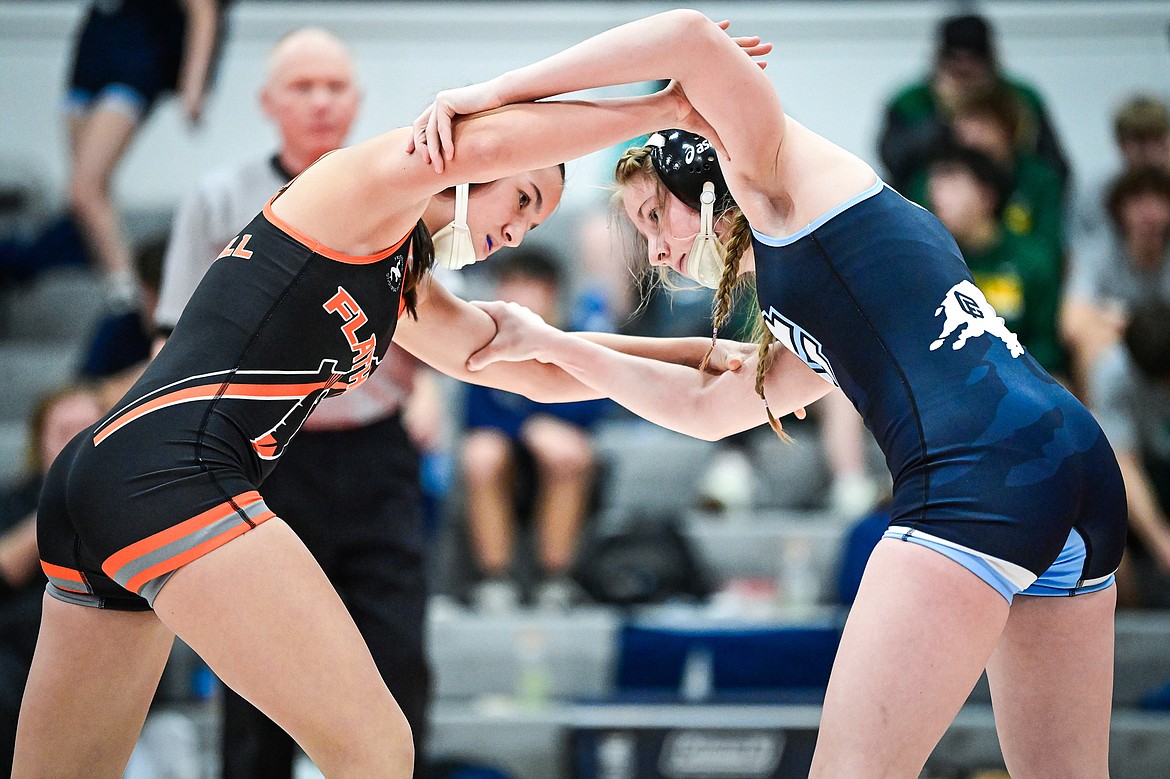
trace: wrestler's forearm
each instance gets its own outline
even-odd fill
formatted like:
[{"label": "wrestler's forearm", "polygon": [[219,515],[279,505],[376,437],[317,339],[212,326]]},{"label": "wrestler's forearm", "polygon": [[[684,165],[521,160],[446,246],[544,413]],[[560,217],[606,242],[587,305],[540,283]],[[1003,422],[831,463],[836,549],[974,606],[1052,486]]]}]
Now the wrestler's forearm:
[{"label": "wrestler's forearm", "polygon": [[766,415],[753,390],[754,364],[737,373],[729,372],[713,376],[684,365],[616,351],[584,338],[565,335],[549,340],[548,347],[542,350],[537,359],[555,364],[570,376],[604,394],[636,414],[663,427],[701,439],[715,440],[766,422]]},{"label": "wrestler's forearm", "polygon": [[669,338],[634,336],[600,332],[575,332],[574,335],[620,353],[697,368],[711,347],[711,339],[699,337],[681,337]]},{"label": "wrestler's forearm", "polygon": [[690,67],[688,52],[679,44],[685,42],[688,30],[694,28],[693,12],[669,11],[628,23],[603,32],[565,50],[535,63],[505,73],[489,81],[488,85],[504,104],[531,101],[586,89],[677,77],[680,70]]}]

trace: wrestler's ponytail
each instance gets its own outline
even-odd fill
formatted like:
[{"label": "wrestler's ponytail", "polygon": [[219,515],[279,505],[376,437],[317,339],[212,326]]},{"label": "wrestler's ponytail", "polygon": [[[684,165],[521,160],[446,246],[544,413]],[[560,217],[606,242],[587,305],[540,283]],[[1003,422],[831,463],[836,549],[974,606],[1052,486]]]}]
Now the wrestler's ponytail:
[{"label": "wrestler's ponytail", "polygon": [[792,439],[783,429],[781,424],[772,412],[768,404],[764,389],[766,375],[772,363],[773,355],[770,347],[777,342],[771,330],[765,325],[761,314],[756,322],[754,335],[758,345],[755,387],[757,395],[763,400],[770,427],[779,437],[787,443],[791,443]]},{"label": "wrestler's ponytail", "polygon": [[402,294],[405,310],[413,319],[417,320],[416,305],[418,285],[434,264],[435,255],[432,237],[423,220],[419,219],[411,235],[411,255],[403,283]]}]

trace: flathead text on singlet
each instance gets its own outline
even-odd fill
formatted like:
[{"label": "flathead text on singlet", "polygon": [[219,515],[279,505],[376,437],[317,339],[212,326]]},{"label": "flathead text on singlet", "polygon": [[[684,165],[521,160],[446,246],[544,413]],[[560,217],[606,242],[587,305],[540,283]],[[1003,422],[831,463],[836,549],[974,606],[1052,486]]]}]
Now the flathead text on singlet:
[{"label": "flathead text on singlet", "polygon": [[338,286],[337,292],[322,305],[326,311],[337,314],[343,319],[341,330],[353,353],[352,366],[347,379],[348,388],[357,387],[367,379],[371,372],[376,343],[376,334],[371,334],[367,339],[359,339],[357,331],[368,322],[367,316],[352,296],[344,287]]}]

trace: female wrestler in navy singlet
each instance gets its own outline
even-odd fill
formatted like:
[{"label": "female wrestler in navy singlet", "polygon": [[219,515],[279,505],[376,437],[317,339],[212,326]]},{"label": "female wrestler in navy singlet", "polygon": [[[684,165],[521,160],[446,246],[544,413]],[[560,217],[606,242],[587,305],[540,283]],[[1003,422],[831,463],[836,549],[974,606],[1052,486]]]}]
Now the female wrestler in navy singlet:
[{"label": "female wrestler in navy singlet", "polygon": [[[670,123],[688,124],[696,116],[677,87],[649,97],[512,106],[459,123],[460,155],[439,174],[405,148],[413,130],[404,127],[325,156],[288,186],[226,246],[199,286],[159,355],[105,419],[70,442],[47,478],[37,524],[42,563],[50,580],[38,644],[21,711],[13,776],[121,776],[176,634],[201,655],[220,678],[289,732],[329,777],[409,777],[414,763],[410,731],[344,605],[298,537],[266,507],[256,489],[320,399],[358,385],[376,368],[391,338],[431,365],[451,375],[552,401],[581,400],[600,396],[552,365],[509,364],[471,374],[464,363],[496,333],[486,313],[454,297],[426,274],[436,256],[451,266],[481,260],[503,246],[515,246],[557,206],[564,182],[560,163]],[[624,339],[620,348],[698,366],[704,354],[703,339],[681,339],[665,346],[653,340]]]},{"label": "female wrestler in navy singlet", "polygon": [[649,361],[564,335],[515,305],[483,304],[500,325],[497,339],[468,363],[472,368],[531,358],[555,364],[644,417],[697,437],[716,438],[748,428],[800,408],[839,385],[858,409],[883,449],[894,479],[893,522],[871,557],[843,634],[826,695],[812,774],[818,777],[916,776],[986,666],[1005,760],[1012,776],[1095,777],[1107,776],[1115,593],[1113,581],[1125,534],[1126,500],[1116,460],[1092,416],[1030,357],[974,284],[953,240],[935,218],[882,184],[868,165],[785,115],[774,88],[750,57],[771,47],[732,44],[717,26],[696,12],[675,11],[611,30],[548,59],[482,84],[442,93],[415,124],[426,133],[425,154],[439,169],[460,146],[447,127],[453,115],[585,89],[670,75],[714,132],[707,138],[668,129],[626,153],[616,167],[623,209],[647,243],[649,261],[717,289],[716,322],[726,317],[731,289],[740,275],[755,271],[764,335],[753,370],[705,377],[692,369]]}]

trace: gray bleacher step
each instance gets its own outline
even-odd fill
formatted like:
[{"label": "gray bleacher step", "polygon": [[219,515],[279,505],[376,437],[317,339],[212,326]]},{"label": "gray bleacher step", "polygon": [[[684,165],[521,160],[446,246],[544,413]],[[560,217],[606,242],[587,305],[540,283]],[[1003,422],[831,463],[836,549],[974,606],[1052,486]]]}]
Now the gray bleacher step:
[{"label": "gray bleacher step", "polygon": [[0,487],[6,487],[13,484],[22,477],[26,470],[28,429],[24,420],[1,420],[0,425]]},{"label": "gray bleacher step", "polygon": [[1113,779],[1164,779],[1170,775],[1170,712],[1150,712],[1130,710],[1120,710],[1113,713],[1110,738],[1110,774]]},{"label": "gray bleacher step", "polygon": [[[711,705],[637,706],[632,704],[584,706],[554,701],[539,709],[501,702],[439,701],[432,710],[430,750],[435,755],[457,755],[506,768],[519,779],[561,779],[569,762],[567,735],[572,728],[638,729],[673,728],[693,729],[703,732],[726,728],[757,730],[815,727],[819,720],[819,707],[767,705],[741,706]],[[1112,779],[1165,779],[1170,773],[1170,714],[1124,711],[1114,712],[1111,727],[1110,772]],[[934,751],[922,776],[951,776],[955,770],[967,771],[1003,765],[991,707],[971,703],[962,709]]]},{"label": "gray bleacher step", "polygon": [[758,511],[730,512],[714,515],[696,511],[687,512],[684,533],[695,545],[697,552],[718,580],[760,577],[774,580],[780,588],[783,600],[823,604],[835,600],[836,580],[844,537],[849,527],[832,513],[822,511],[762,510]]},{"label": "gray bleacher step", "polygon": [[490,616],[443,601],[441,606],[431,609],[427,632],[435,679],[435,693],[438,698],[469,699],[484,696],[515,696],[521,686],[521,674],[536,640],[540,663],[548,676],[548,693],[552,698],[589,699],[607,696],[613,692],[620,628],[631,618],[644,625],[667,625],[682,628],[764,624],[821,624],[828,620],[840,621],[844,611],[835,607],[788,608],[778,607],[764,620],[719,613],[718,608],[688,604],[668,604],[638,607],[628,613],[615,607],[598,606],[578,607],[567,613],[544,612],[536,609],[520,609],[510,614]]},{"label": "gray bleacher step", "polygon": [[33,409],[44,394],[64,384],[73,376],[78,360],[76,347],[57,344],[31,341],[6,341],[0,342],[0,376],[4,377],[3,390],[0,394],[0,421],[22,422],[27,420]]},{"label": "gray bleacher step", "polygon": [[[697,505],[704,477],[714,458],[727,444],[696,439],[643,422],[624,420],[600,425],[595,433],[595,445],[599,454],[609,465],[603,491],[604,515],[613,522],[639,512],[651,514],[686,511]],[[750,438],[749,448],[754,475],[752,505],[763,509],[780,509],[821,504],[827,479],[821,442],[815,428],[805,425],[802,429],[803,442],[787,446],[767,433]]]},{"label": "gray bleacher step", "polygon": [[97,278],[90,270],[82,268],[60,268],[47,271],[29,284],[7,291],[3,300],[3,335],[6,340],[78,344],[87,338],[102,312],[102,299]]},{"label": "gray bleacher step", "polygon": [[604,502],[603,513],[620,520],[640,511],[649,515],[685,510],[695,504],[701,477],[715,449],[715,444],[679,434],[642,422],[622,422],[602,425],[596,431],[594,440],[596,451],[609,465],[602,494]]},{"label": "gray bleacher step", "polygon": [[590,697],[607,694],[611,686],[620,617],[616,610],[600,607],[577,608],[570,613],[546,613],[530,609],[520,610],[513,614],[489,616],[455,606],[432,611],[428,627],[428,647],[435,672],[434,694],[440,698],[469,698],[486,695],[507,696],[517,693],[525,657],[535,654],[547,670],[550,696],[558,697]]},{"label": "gray bleacher step", "polygon": [[[1122,611],[1117,614],[1115,624],[1115,668],[1114,691],[1115,701],[1123,705],[1135,705],[1148,693],[1170,681],[1170,611]],[[1165,775],[1170,777],[1170,761]]]},{"label": "gray bleacher step", "polygon": [[562,779],[565,775],[566,758],[562,752],[565,729],[563,723],[567,706],[555,703],[535,710],[494,702],[447,701],[440,699],[431,706],[427,752],[434,758],[442,757],[482,762],[504,769],[513,779]]}]

